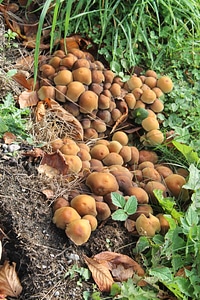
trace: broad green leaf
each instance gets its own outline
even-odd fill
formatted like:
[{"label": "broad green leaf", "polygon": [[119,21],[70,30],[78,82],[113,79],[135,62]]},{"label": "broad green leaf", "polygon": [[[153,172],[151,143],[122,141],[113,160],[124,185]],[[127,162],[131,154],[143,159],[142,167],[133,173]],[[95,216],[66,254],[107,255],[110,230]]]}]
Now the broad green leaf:
[{"label": "broad green leaf", "polygon": [[186,189],[192,190],[196,191],[194,190],[200,189],[200,170],[196,168],[194,164],[191,164],[189,168],[189,178],[187,182],[183,187]]},{"label": "broad green leaf", "polygon": [[177,141],[174,141],[172,142],[175,147],[181,152],[186,159],[188,163],[198,163],[200,159],[199,159],[197,151],[196,153],[193,148],[184,144],[181,143]]},{"label": "broad green leaf", "polygon": [[118,207],[123,208],[124,208],[124,207],[126,203],[126,201],[123,196],[116,192],[112,192],[111,195],[112,203]]},{"label": "broad green leaf", "polygon": [[137,198],[134,196],[130,196],[126,202],[124,207],[124,211],[129,215],[134,214],[136,212],[137,208]]},{"label": "broad green leaf", "polygon": [[111,215],[113,220],[120,221],[125,221],[128,217],[128,216],[124,211],[123,209],[119,209],[117,210]]},{"label": "broad green leaf", "polygon": [[173,281],[173,277],[172,272],[170,268],[161,266],[162,267],[158,267],[150,269],[149,272],[150,275],[155,276],[159,279],[160,282],[169,282]]},{"label": "broad green leaf", "polygon": [[136,244],[136,246],[133,250],[134,255],[135,254],[139,254],[141,253],[150,247],[150,243],[148,238],[144,236],[140,236]]}]

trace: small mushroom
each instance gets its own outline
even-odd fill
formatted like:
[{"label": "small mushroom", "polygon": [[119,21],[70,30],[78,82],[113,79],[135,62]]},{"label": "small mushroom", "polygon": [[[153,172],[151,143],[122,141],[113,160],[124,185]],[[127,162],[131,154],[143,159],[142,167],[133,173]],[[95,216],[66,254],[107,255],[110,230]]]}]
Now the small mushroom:
[{"label": "small mushroom", "polygon": [[44,86],[40,87],[40,88],[37,93],[40,100],[45,100],[46,98],[50,98],[54,99],[55,97],[55,88],[52,86],[51,86],[47,85],[49,86]]},{"label": "small mushroom", "polygon": [[66,94],[67,97],[74,102],[77,102],[79,98],[80,95],[84,92],[85,92],[85,88],[83,84],[81,82],[77,81],[72,81],[72,82],[68,84]]},{"label": "small mushroom", "polygon": [[93,92],[89,90],[84,92],[83,92],[79,98],[80,112],[84,113],[86,114],[91,113],[98,108],[98,96]]},{"label": "small mushroom", "polygon": [[98,222],[96,217],[92,215],[85,215],[81,218],[84,219],[85,219],[89,221],[91,227],[91,231],[95,231],[98,225]]},{"label": "small mushroom", "polygon": [[137,230],[138,234],[143,236],[152,237],[156,234],[155,233],[160,231],[161,230],[160,223],[158,218],[154,216],[153,216],[150,212],[149,217],[147,217],[143,214],[142,214],[137,218],[136,223],[135,225]]},{"label": "small mushroom", "polygon": [[110,173],[98,172],[94,172],[90,174],[89,174],[86,180],[86,184],[91,190],[94,194],[102,196],[106,195],[108,193],[117,191],[119,188],[116,178],[111,174]]},{"label": "small mushroom", "polygon": [[91,70],[85,67],[81,67],[72,71],[73,77],[75,81],[78,81],[84,84],[89,85],[92,83],[92,77]]},{"label": "small mushroom", "polygon": [[171,92],[173,88],[173,84],[171,79],[167,76],[164,76],[160,77],[157,81],[157,87],[158,87],[163,91],[161,92],[167,93]]},{"label": "small mushroom", "polygon": [[114,141],[117,141],[123,146],[128,144],[128,136],[125,132],[121,131],[118,131],[114,133],[112,137],[113,142]]},{"label": "small mushroom", "polygon": [[57,75],[54,78],[54,83],[57,85],[68,85],[71,81],[72,83],[73,79],[72,72],[68,70],[63,70],[59,71]]},{"label": "small mushroom", "polygon": [[109,218],[111,214],[111,211],[107,203],[103,202],[96,202],[97,215],[97,219],[100,221],[103,221]]},{"label": "small mushroom", "polygon": [[144,89],[142,96],[141,94],[141,99],[144,103],[149,104],[153,103],[155,101],[156,97],[156,95],[154,91],[150,89],[148,90],[149,89],[145,90]]},{"label": "small mushroom", "polygon": [[81,217],[75,209],[69,206],[65,206],[67,207],[62,207],[55,210],[53,218],[53,222],[57,227],[61,229],[65,229],[66,225],[67,224],[68,224],[75,220],[80,219],[81,219]]},{"label": "small mushroom", "polygon": [[77,245],[81,245],[87,242],[91,234],[91,226],[89,220],[85,219],[79,219],[81,220],[77,220],[73,221],[66,226],[65,232],[67,236],[71,241]]},{"label": "small mushroom", "polygon": [[80,216],[83,216],[89,214],[95,216],[97,215],[96,207],[96,203],[94,198],[86,194],[82,194],[73,198],[70,203],[71,207],[72,207],[78,212]]}]

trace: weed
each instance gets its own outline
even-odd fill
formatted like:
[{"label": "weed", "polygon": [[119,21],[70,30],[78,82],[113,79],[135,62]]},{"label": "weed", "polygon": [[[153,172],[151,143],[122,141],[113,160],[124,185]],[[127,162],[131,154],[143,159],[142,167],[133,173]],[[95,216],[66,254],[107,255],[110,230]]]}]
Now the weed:
[{"label": "weed", "polygon": [[12,94],[8,93],[3,102],[4,103],[0,103],[0,137],[2,137],[4,133],[8,131],[13,133],[18,137],[23,139],[27,139],[29,136],[27,132],[27,124],[28,126],[27,118],[30,114],[30,109],[26,108],[25,109],[21,109],[17,108],[13,97]]},{"label": "weed", "polygon": [[133,214],[136,212],[137,208],[137,200],[135,196],[130,196],[127,201],[122,195],[121,195],[116,192],[112,192],[111,195],[112,203],[118,207],[118,209],[114,212],[112,214],[112,218],[113,220],[124,221],[128,218],[128,216]]},{"label": "weed", "polygon": [[65,278],[69,276],[70,278],[71,279],[72,279],[78,276],[77,284],[78,286],[82,286],[82,281],[85,280],[83,281],[88,281],[91,276],[91,275],[90,271],[86,268],[82,267],[80,267],[76,264],[73,264],[71,268],[69,268],[67,272],[66,272],[64,276]]},{"label": "weed", "polygon": [[16,43],[14,42],[15,38],[19,35],[15,32],[14,32],[10,29],[9,29],[4,33],[4,38],[5,36],[6,40],[5,44],[7,49],[10,49],[11,47],[18,48],[18,43]]}]

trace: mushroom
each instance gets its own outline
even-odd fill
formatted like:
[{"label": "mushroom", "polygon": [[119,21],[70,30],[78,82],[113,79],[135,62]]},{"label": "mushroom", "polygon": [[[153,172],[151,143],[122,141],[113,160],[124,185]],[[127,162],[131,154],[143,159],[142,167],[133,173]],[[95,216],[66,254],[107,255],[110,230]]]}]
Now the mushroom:
[{"label": "mushroom", "polygon": [[71,241],[77,245],[81,245],[87,242],[91,234],[91,226],[89,220],[85,219],[79,219],[81,220],[77,220],[73,221],[66,226],[65,232],[67,236]]},{"label": "mushroom", "polygon": [[81,58],[75,61],[73,66],[73,70],[83,67],[85,67],[89,69],[90,67],[90,61],[89,63],[88,59],[84,58]]},{"label": "mushroom", "polygon": [[122,131],[118,131],[114,133],[112,137],[113,142],[114,141],[117,141],[123,146],[128,144],[128,135]]},{"label": "mushroom", "polygon": [[100,70],[93,70],[91,71],[92,77],[92,82],[94,83],[101,84],[105,79],[105,78],[102,71]]},{"label": "mushroom", "polygon": [[158,161],[158,156],[156,152],[155,151],[147,150],[140,150],[139,153],[139,163],[146,162],[144,161],[149,161],[153,163],[154,164],[156,164]]},{"label": "mushroom", "polygon": [[144,103],[149,104],[153,103],[155,101],[156,97],[156,95],[154,91],[150,89],[146,89],[148,90],[144,90],[141,96],[141,99]]},{"label": "mushroom", "polygon": [[117,191],[119,188],[118,184],[116,179],[112,174],[103,172],[94,172],[90,174],[89,174],[86,180],[86,184],[91,190],[94,194],[102,196],[106,195],[108,193]]},{"label": "mushroom", "polygon": [[136,88],[140,88],[142,86],[142,82],[140,78],[133,75],[126,83],[128,87],[129,90],[131,91]]},{"label": "mushroom", "polygon": [[113,165],[115,164],[120,165],[122,166],[124,162],[123,159],[118,153],[114,152],[110,152],[108,155],[107,154],[103,160],[102,160],[104,165],[109,166]]},{"label": "mushroom", "polygon": [[73,77],[75,81],[78,81],[84,84],[89,85],[92,83],[92,77],[91,70],[85,67],[81,67],[72,71]]},{"label": "mushroom", "polygon": [[69,138],[68,138],[63,141],[64,143],[64,144],[60,149],[61,152],[66,155],[76,155],[80,150],[79,146],[76,143],[76,142]]},{"label": "mushroom", "polygon": [[157,81],[157,79],[156,78],[152,76],[148,76],[148,78],[147,76],[144,82],[144,83],[152,89],[152,88],[156,87]]},{"label": "mushroom", "polygon": [[74,64],[77,60],[77,57],[71,53],[69,53],[64,57],[63,57],[60,63],[61,66],[65,66],[66,67],[70,70],[71,70]]},{"label": "mushroom", "polygon": [[40,100],[45,100],[46,98],[50,98],[54,99],[55,97],[55,88],[52,86],[51,86],[47,85],[49,86],[44,86],[40,87],[40,88],[37,93]]},{"label": "mushroom", "polygon": [[82,162],[80,158],[76,155],[64,155],[65,160],[69,168],[68,171],[74,173],[79,173],[81,171],[82,167]]},{"label": "mushroom", "polygon": [[57,227],[61,229],[65,229],[66,225],[67,224],[68,224],[75,220],[80,219],[81,219],[81,217],[75,209],[69,206],[65,206],[67,207],[62,207],[55,210],[53,218],[53,222]]},{"label": "mushroom", "polygon": [[79,98],[80,112],[87,114],[92,112],[92,111],[97,109],[98,107],[98,96],[93,92],[89,90],[84,92],[83,92]]},{"label": "mushroom", "polygon": [[96,217],[92,215],[85,215],[81,218],[84,219],[85,219],[89,221],[91,227],[91,231],[95,231],[98,225],[98,222]]},{"label": "mushroom", "polygon": [[136,226],[136,229],[139,235],[150,237],[152,237],[156,234],[155,233],[160,231],[161,230],[160,223],[158,218],[154,216],[153,216],[150,212],[149,217],[147,217],[143,214],[142,214],[137,218],[135,226]]},{"label": "mushroom", "polygon": [[167,76],[164,76],[160,77],[157,81],[157,87],[158,87],[163,91],[161,92],[167,93],[171,92],[173,88],[173,84],[171,79]]},{"label": "mushroom", "polygon": [[159,113],[163,111],[164,107],[164,106],[163,102],[159,99],[155,99],[155,101],[150,105],[150,109],[154,111],[155,113]]},{"label": "mushroom", "polygon": [[136,197],[139,204],[147,204],[149,201],[149,197],[146,191],[140,187],[134,186],[129,186],[126,190],[126,196],[134,196]]},{"label": "mushroom", "polygon": [[121,95],[121,86],[117,83],[112,83],[112,84],[109,90],[110,90],[111,93],[113,97],[120,97]]},{"label": "mushroom", "polygon": [[158,119],[156,119],[152,117],[148,117],[144,119],[143,119],[141,124],[144,129],[144,130],[149,131],[155,129],[159,129],[159,124],[157,120]]},{"label": "mushroom", "polygon": [[145,183],[151,180],[152,182],[152,180],[161,182],[161,177],[159,173],[155,168],[150,167],[146,167],[142,169],[142,171],[143,179]]},{"label": "mushroom", "polygon": [[43,64],[40,68],[40,72],[42,72],[41,75],[43,78],[49,78],[47,77],[51,76],[55,74],[55,69],[52,65],[48,64]]},{"label": "mushroom", "polygon": [[131,148],[127,145],[123,145],[125,146],[122,146],[119,153],[122,158],[125,164],[126,163],[127,163],[131,160],[132,156]]},{"label": "mushroom", "polygon": [[185,183],[186,185],[186,179],[182,176],[178,174],[171,174],[165,178],[165,182],[167,186],[167,187],[174,197],[178,198],[181,193],[183,189],[182,187]]},{"label": "mushroom", "polygon": [[95,159],[102,160],[109,154],[109,150],[107,146],[103,144],[98,144],[94,145],[91,149],[90,152],[91,157]]},{"label": "mushroom", "polygon": [[125,100],[127,104],[129,109],[134,109],[136,103],[136,99],[133,93],[127,93],[124,97]]},{"label": "mushroom", "polygon": [[55,88],[56,93],[55,96],[56,100],[62,102],[66,102],[66,98],[65,94],[67,90],[67,87],[63,85],[57,85]]},{"label": "mushroom", "polygon": [[164,141],[164,137],[163,133],[160,130],[156,129],[152,129],[154,130],[150,130],[146,135],[146,139],[147,143],[148,144],[152,146],[155,146],[159,144],[163,144],[161,143]]},{"label": "mushroom", "polygon": [[95,216],[97,215],[96,207],[96,203],[94,198],[86,194],[82,194],[73,198],[70,203],[71,207],[73,207],[79,214],[81,216],[87,215],[87,214]]},{"label": "mushroom", "polygon": [[68,70],[63,70],[59,71],[57,75],[54,78],[54,83],[57,85],[68,85],[71,81],[72,83],[73,79],[72,72]]},{"label": "mushroom", "polygon": [[170,228],[170,227],[169,223],[165,217],[162,213],[157,214],[156,216],[159,220],[160,221],[161,231],[160,231],[162,235],[165,235]]},{"label": "mushroom", "polygon": [[112,142],[111,140],[108,146],[108,148],[110,152],[114,152],[119,153],[123,146],[122,146],[120,142],[116,141],[113,140]]},{"label": "mushroom", "polygon": [[68,207],[69,205],[69,201],[67,200],[63,197],[59,197],[54,201],[53,206],[53,212],[54,212],[58,209],[62,207]]},{"label": "mushroom", "polygon": [[157,77],[157,73],[154,71],[149,69],[150,70],[148,70],[145,72],[145,76],[150,77],[158,78]]},{"label": "mushroom", "polygon": [[80,95],[84,92],[85,92],[85,88],[83,84],[81,82],[77,81],[72,81],[72,82],[68,84],[67,89],[66,96],[71,100],[74,102],[77,102],[79,98]]},{"label": "mushroom", "polygon": [[109,218],[111,214],[111,211],[107,203],[103,202],[96,202],[97,215],[97,219],[100,221],[103,221]]}]

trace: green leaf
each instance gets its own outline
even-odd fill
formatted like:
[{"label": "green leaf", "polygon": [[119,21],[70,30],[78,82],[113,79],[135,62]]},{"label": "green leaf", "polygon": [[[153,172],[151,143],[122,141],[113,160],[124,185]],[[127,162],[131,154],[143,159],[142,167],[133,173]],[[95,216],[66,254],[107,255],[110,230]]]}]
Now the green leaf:
[{"label": "green leaf", "polygon": [[128,216],[124,211],[123,209],[119,209],[117,210],[111,215],[113,220],[120,221],[125,221],[128,217]]},{"label": "green leaf", "polygon": [[111,195],[112,203],[118,207],[123,208],[124,208],[124,207],[126,203],[126,201],[123,196],[116,192],[112,192]]},{"label": "green leaf", "polygon": [[193,191],[200,189],[200,170],[196,168],[194,164],[191,164],[189,168],[189,178],[187,182],[183,187],[183,188],[191,190],[195,190]]},{"label": "green leaf", "polygon": [[137,208],[137,203],[138,205],[137,198],[134,196],[130,196],[126,202],[124,207],[124,211],[129,215],[134,214],[136,212]]},{"label": "green leaf", "polygon": [[133,250],[134,255],[135,254],[139,254],[143,252],[150,247],[150,243],[148,238],[144,236],[140,236],[136,244],[136,246]]},{"label": "green leaf", "polygon": [[141,124],[144,118],[145,119],[148,115],[148,113],[146,109],[142,108],[136,108],[132,113],[132,115],[134,119],[134,120],[137,124]]},{"label": "green leaf", "polygon": [[149,270],[150,275],[155,276],[158,278],[160,282],[169,282],[173,281],[173,277],[171,269],[167,267],[155,267],[157,268],[153,268]]},{"label": "green leaf", "polygon": [[194,163],[198,163],[200,159],[199,159],[197,151],[196,153],[193,148],[184,144],[181,143],[177,141],[174,141],[172,142],[175,147],[181,152],[186,159],[189,164]]}]

